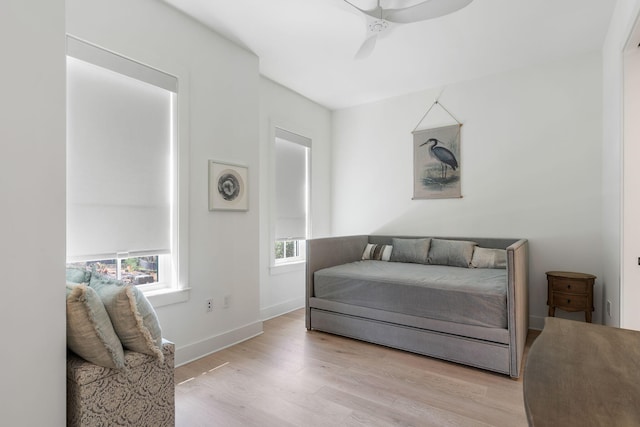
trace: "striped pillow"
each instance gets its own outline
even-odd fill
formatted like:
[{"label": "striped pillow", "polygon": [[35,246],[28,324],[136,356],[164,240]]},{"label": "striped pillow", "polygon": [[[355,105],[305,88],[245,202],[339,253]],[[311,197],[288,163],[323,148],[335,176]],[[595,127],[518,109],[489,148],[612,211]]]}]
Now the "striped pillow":
[{"label": "striped pillow", "polygon": [[389,261],[392,251],[392,246],[390,245],[371,244],[367,244],[362,256],[362,260],[370,260]]}]

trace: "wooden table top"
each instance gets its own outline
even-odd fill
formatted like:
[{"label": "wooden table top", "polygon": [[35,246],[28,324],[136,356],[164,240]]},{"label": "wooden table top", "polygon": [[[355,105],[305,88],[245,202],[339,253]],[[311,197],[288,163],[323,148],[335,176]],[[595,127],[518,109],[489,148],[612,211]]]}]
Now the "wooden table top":
[{"label": "wooden table top", "polygon": [[557,271],[550,271],[545,273],[547,274],[545,275],[564,278],[575,279],[594,279],[597,277],[591,274],[575,272]]},{"label": "wooden table top", "polygon": [[545,320],[544,329],[529,351],[524,372],[524,399],[529,424],[536,427],[555,426],[640,426],[640,332],[550,317]]}]

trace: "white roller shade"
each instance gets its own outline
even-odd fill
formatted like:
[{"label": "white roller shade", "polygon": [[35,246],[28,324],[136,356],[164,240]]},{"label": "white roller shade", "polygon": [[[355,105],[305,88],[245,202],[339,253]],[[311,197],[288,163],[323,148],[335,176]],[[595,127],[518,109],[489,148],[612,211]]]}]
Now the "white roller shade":
[{"label": "white roller shade", "polygon": [[67,64],[67,255],[69,259],[86,259],[126,252],[131,254],[170,253],[171,187],[170,165],[173,134],[174,94],[168,90],[68,56]]},{"label": "white roller shade", "polygon": [[[307,238],[307,162],[310,140],[280,129],[276,129],[275,147],[276,181],[276,240],[299,240]],[[307,144],[303,145],[298,142],[290,141],[296,137]]]}]

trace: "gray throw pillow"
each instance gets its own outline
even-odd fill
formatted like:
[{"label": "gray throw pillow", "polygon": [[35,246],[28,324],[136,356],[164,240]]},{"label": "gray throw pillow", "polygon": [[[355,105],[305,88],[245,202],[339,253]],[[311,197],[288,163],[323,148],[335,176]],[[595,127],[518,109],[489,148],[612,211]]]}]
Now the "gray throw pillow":
[{"label": "gray throw pillow", "polygon": [[150,303],[144,295],[136,286],[125,284],[120,281],[93,273],[91,277],[90,285],[99,295],[110,318],[114,329],[124,347],[134,351],[154,356],[160,361],[164,361],[164,356],[161,348],[162,342],[162,333],[156,313]]},{"label": "gray throw pillow", "polygon": [[417,263],[426,264],[431,238],[408,239],[392,238],[392,245],[393,249],[389,261],[396,262]]},{"label": "gray throw pillow", "polygon": [[462,241],[438,239],[432,239],[429,252],[428,259],[429,264],[444,265],[469,268],[472,260],[474,249],[477,244],[476,242],[468,241]]},{"label": "gray throw pillow", "polygon": [[507,265],[507,254],[505,249],[496,249],[479,247],[475,247],[471,263],[471,267],[476,268],[506,269]]},{"label": "gray throw pillow", "polygon": [[110,319],[100,298],[93,289],[84,284],[67,283],[66,290],[66,318],[67,344],[68,348],[81,357],[93,364],[109,368],[124,369],[124,357],[123,348],[118,337],[115,332]]}]

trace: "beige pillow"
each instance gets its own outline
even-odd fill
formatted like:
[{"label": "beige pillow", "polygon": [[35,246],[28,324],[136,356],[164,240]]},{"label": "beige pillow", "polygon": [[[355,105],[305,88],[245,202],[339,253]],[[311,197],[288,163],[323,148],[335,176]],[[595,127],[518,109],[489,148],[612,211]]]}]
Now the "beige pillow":
[{"label": "beige pillow", "polygon": [[100,297],[112,322],[115,331],[124,347],[134,351],[154,356],[160,361],[164,361],[164,356],[161,348],[162,342],[162,334],[156,313],[144,294],[136,286],[124,284],[120,281],[93,273],[91,278],[90,285]]},{"label": "beige pillow", "polygon": [[124,357],[123,348],[118,337],[115,332],[109,317],[100,298],[94,290],[85,284],[67,283],[66,289],[67,345],[73,352],[90,362],[103,367],[119,369],[124,368]]},{"label": "beige pillow", "polygon": [[471,267],[476,268],[506,269],[507,265],[507,254],[505,249],[496,249],[476,247],[474,251],[471,263]]},{"label": "beige pillow", "polygon": [[429,264],[444,265],[468,268],[470,266],[476,242],[438,239],[432,239],[429,252],[428,260]]}]

